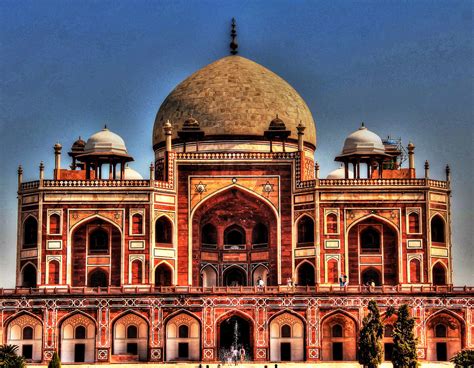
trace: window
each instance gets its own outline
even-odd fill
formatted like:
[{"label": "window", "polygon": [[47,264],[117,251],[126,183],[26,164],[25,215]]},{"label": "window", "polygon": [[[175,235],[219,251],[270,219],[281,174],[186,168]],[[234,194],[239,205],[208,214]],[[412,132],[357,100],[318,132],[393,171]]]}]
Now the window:
[{"label": "window", "polygon": [[432,274],[433,278],[433,285],[446,285],[446,272],[444,267],[438,262],[433,268]]},{"label": "window", "polygon": [[439,215],[435,215],[431,221],[431,241],[434,242],[444,243],[445,241],[445,227],[443,219]]},{"label": "window", "polygon": [[23,240],[23,248],[28,249],[35,248],[37,245],[37,238],[38,226],[37,221],[34,217],[30,216],[31,217],[28,217],[24,223]]},{"label": "window", "polygon": [[291,338],[291,327],[288,325],[286,324],[281,327],[281,337],[284,338]]},{"label": "window", "polygon": [[329,234],[335,234],[338,232],[337,225],[337,215],[333,213],[329,213],[326,217],[326,233]]},{"label": "window", "polygon": [[33,328],[29,326],[27,326],[23,328],[23,340],[32,340],[33,338]]},{"label": "window", "polygon": [[31,288],[35,288],[37,285],[37,272],[36,267],[31,264],[27,264],[23,269],[22,274],[22,286],[24,287]]},{"label": "window", "polygon": [[309,246],[313,245],[314,241],[314,222],[310,217],[306,216],[305,216],[299,220],[298,225],[298,246]]},{"label": "window", "polygon": [[52,214],[49,218],[49,233],[52,234],[59,234],[61,233],[60,222],[61,224],[60,218],[61,217],[57,214]]},{"label": "window", "polygon": [[127,339],[134,339],[138,337],[138,331],[137,327],[133,325],[129,325],[127,328]]},{"label": "window", "polygon": [[48,283],[51,285],[56,285],[60,283],[60,265],[58,261],[54,260],[53,260],[49,262],[48,279]]},{"label": "window", "polygon": [[76,327],[75,332],[74,338],[77,339],[85,339],[86,337],[86,328],[83,326],[81,325]]},{"label": "window", "polygon": [[409,233],[419,233],[419,217],[418,213],[414,212],[413,212],[408,215],[409,228]]},{"label": "window", "polygon": [[253,229],[252,234],[252,240],[253,248],[263,248],[268,246],[268,229],[266,225],[262,223],[257,223]]},{"label": "window", "polygon": [[360,233],[360,242],[361,252],[366,253],[380,253],[381,249],[381,245],[380,234],[374,227],[369,227],[365,229]]},{"label": "window", "polygon": [[246,242],[246,238],[244,229],[237,225],[232,225],[225,229],[224,234],[224,244],[225,242],[224,249],[244,249]]},{"label": "window", "polygon": [[410,282],[413,283],[420,283],[421,281],[421,270],[420,261],[417,259],[412,259],[410,262]]},{"label": "window", "polygon": [[132,263],[132,268],[131,266],[132,272],[132,284],[140,284],[142,281],[142,263],[141,261],[136,259]]},{"label": "window", "polygon": [[202,247],[212,248],[216,248],[217,244],[217,230],[216,228],[213,224],[209,223],[205,225],[204,225],[201,230],[201,241]]},{"label": "window", "polygon": [[180,325],[178,329],[178,337],[181,338],[188,338],[189,336],[189,327],[186,325]]},{"label": "window", "polygon": [[108,234],[103,228],[98,228],[94,230],[89,234],[89,252],[96,254],[107,254],[109,247],[109,239]]},{"label": "window", "polygon": [[314,286],[315,284],[315,271],[314,266],[313,266],[307,262],[305,262],[298,267],[298,280],[297,282],[298,286]]},{"label": "window", "polygon": [[435,337],[440,338],[446,338],[447,336],[447,329],[445,325],[443,324],[437,324],[435,327]]},{"label": "window", "polygon": [[108,276],[106,272],[104,270],[100,269],[94,269],[89,275],[88,286],[91,287],[107,287],[108,285]]},{"label": "window", "polygon": [[337,260],[333,258],[327,262],[327,270],[328,278],[327,282],[333,284],[338,283],[338,260]]},{"label": "window", "polygon": [[340,324],[336,324],[334,325],[333,325],[331,330],[332,336],[333,337],[343,337],[343,329],[341,325]]},{"label": "window", "polygon": [[172,223],[167,217],[163,216],[156,221],[155,226],[155,237],[156,243],[165,243],[169,244],[172,243]]},{"label": "window", "polygon": [[143,219],[142,215],[138,214],[134,214],[132,217],[132,234],[143,234]]}]

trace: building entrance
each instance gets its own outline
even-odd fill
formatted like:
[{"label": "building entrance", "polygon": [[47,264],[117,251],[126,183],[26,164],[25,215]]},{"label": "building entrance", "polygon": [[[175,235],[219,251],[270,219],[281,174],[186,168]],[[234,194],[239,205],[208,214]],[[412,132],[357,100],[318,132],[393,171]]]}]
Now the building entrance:
[{"label": "building entrance", "polygon": [[235,315],[222,321],[219,326],[219,356],[221,360],[226,362],[238,360],[252,360],[253,355],[252,348],[252,331],[250,323],[242,317]]}]

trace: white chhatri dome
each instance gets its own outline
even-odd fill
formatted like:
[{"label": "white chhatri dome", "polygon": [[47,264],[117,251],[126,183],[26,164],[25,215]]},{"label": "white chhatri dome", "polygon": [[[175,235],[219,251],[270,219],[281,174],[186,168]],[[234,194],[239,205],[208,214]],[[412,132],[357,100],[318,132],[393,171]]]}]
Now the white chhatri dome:
[{"label": "white chhatri dome", "polygon": [[143,180],[143,179],[142,175],[128,166],[127,165],[124,172],[125,180]]},{"label": "white chhatri dome", "polygon": [[[341,167],[332,171],[327,175],[326,179],[345,179],[345,170],[343,166],[341,166]],[[348,172],[348,178],[352,179],[354,177],[353,173],[350,169]]]},{"label": "white chhatri dome", "polygon": [[85,154],[94,153],[113,153],[119,155],[128,155],[124,140],[120,136],[115,133],[111,132],[106,126],[102,130],[92,135],[87,141],[84,151]]},{"label": "white chhatri dome", "polygon": [[361,126],[357,131],[350,134],[345,140],[341,156],[357,154],[363,155],[368,154],[385,154],[385,147],[383,143],[381,138],[376,134],[365,127],[363,122]]}]

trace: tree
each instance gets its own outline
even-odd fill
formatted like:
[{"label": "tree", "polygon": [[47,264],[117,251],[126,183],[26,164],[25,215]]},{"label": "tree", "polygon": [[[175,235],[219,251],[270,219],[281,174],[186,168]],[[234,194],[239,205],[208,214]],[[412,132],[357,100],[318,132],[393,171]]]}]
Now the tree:
[{"label": "tree", "polygon": [[61,362],[58,353],[55,351],[53,354],[52,358],[48,365],[48,368],[61,368]]},{"label": "tree", "polygon": [[465,368],[474,366],[474,350],[465,349],[460,351],[451,358],[450,361],[455,364],[455,368]]},{"label": "tree", "polygon": [[375,368],[382,362],[383,356],[382,340],[383,334],[383,325],[377,305],[375,301],[371,300],[368,305],[368,309],[369,313],[364,317],[362,329],[360,330],[359,343],[359,363],[368,368]]},{"label": "tree", "polygon": [[26,368],[25,357],[17,355],[18,347],[17,345],[0,345],[0,367],[5,368]]},{"label": "tree", "polygon": [[410,316],[408,305],[401,305],[397,312],[397,321],[395,324],[393,332],[393,337],[394,345],[392,355],[393,368],[414,368],[418,367],[416,347],[417,340],[414,334],[415,319]]}]

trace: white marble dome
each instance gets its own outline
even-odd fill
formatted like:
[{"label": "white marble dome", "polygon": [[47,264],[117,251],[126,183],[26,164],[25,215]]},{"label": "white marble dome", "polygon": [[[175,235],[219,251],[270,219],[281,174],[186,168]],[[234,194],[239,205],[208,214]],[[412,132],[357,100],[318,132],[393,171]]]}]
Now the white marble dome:
[{"label": "white marble dome", "polygon": [[126,180],[143,180],[143,179],[142,175],[133,169],[128,166],[126,166],[124,172],[125,181]]},{"label": "white marble dome", "polygon": [[[341,167],[332,171],[327,175],[326,179],[345,179],[345,170],[343,166],[341,166]],[[350,169],[348,172],[348,178],[352,179],[354,177],[353,173]]]},{"label": "white marble dome", "polygon": [[370,155],[385,154],[385,147],[383,143],[381,138],[375,133],[367,129],[364,125],[364,123],[362,123],[361,127],[356,131],[350,134],[345,140],[341,156],[354,155]]},{"label": "white marble dome", "polygon": [[92,135],[87,141],[84,151],[85,154],[96,153],[109,153],[120,155],[128,155],[124,140],[120,136],[115,133],[111,132],[106,126],[102,130]]}]

